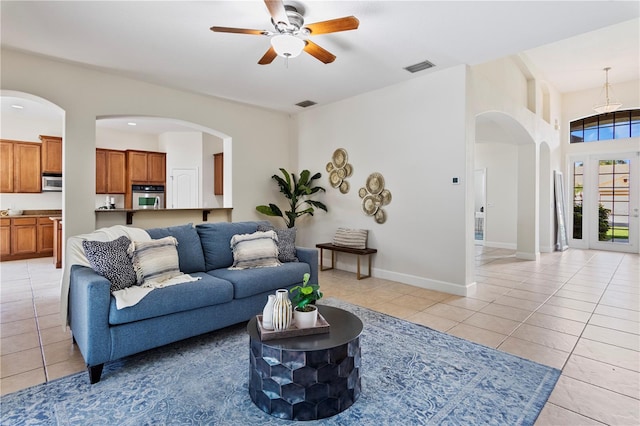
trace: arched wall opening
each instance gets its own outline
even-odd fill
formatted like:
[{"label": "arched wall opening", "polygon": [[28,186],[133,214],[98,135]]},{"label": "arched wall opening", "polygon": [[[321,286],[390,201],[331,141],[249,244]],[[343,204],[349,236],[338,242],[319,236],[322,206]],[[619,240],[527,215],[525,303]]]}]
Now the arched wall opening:
[{"label": "arched wall opening", "polygon": [[[188,207],[207,208],[230,208],[232,204],[232,137],[222,132],[194,123],[173,118],[130,115],[111,115],[96,117],[96,147],[122,150],[133,149],[166,152],[167,156],[166,209],[182,207],[174,204],[178,196],[174,172],[181,171],[193,171],[195,178],[195,188],[198,193],[194,204]],[[213,154],[223,153],[224,186],[222,195],[215,196],[213,189],[214,175]],[[102,197],[96,195],[96,205],[100,204]],[[114,137],[121,137],[118,141],[114,141]]]},{"label": "arched wall opening", "polygon": [[[63,137],[64,129],[65,112],[61,107],[45,98],[21,91],[9,90],[0,90],[1,111],[2,117],[0,129],[0,139],[28,142],[41,143],[40,135]],[[12,208],[24,210],[61,210],[63,202],[63,192],[43,192],[41,193],[3,193],[0,202],[0,209]]]},{"label": "arched wall opening", "polygon": [[486,168],[487,172],[486,194],[487,204],[485,211],[485,246],[516,250],[516,257],[529,260],[539,259],[538,211],[539,185],[538,178],[539,153],[533,138],[517,120],[503,112],[489,111],[477,115],[475,122],[476,144],[475,148],[474,169]]}]

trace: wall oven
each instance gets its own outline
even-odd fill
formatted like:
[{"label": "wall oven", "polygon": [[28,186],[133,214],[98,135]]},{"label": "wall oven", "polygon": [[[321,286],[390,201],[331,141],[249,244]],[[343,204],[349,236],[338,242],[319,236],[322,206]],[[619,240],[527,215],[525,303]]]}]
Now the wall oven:
[{"label": "wall oven", "polygon": [[132,185],[132,209],[165,209],[165,185]]}]

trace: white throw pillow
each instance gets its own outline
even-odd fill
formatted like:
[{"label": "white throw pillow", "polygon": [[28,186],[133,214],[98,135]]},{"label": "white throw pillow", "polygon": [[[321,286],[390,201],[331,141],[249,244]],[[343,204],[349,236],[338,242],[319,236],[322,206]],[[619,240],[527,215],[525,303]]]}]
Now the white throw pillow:
[{"label": "white throw pillow", "polygon": [[333,242],[334,246],[339,246],[357,249],[367,249],[367,241],[368,231],[363,229],[356,229],[338,228],[335,234]]},{"label": "white throw pillow", "polygon": [[243,269],[280,266],[281,264],[278,258],[277,235],[273,230],[263,232],[255,232],[251,234],[236,234],[231,238],[230,245],[233,252],[234,264],[227,269]]},{"label": "white throw pillow", "polygon": [[135,241],[130,244],[128,251],[130,257],[138,280],[138,285],[150,284],[151,282],[160,283],[180,275],[179,260],[177,249],[177,239],[169,236],[164,238],[148,241]]}]

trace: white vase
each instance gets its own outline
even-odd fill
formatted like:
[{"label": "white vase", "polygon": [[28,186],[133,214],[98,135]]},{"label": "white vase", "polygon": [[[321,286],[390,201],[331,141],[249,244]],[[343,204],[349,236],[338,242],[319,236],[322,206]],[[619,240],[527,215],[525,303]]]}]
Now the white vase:
[{"label": "white vase", "polygon": [[318,316],[318,312],[317,307],[312,305],[307,305],[313,307],[313,310],[308,312],[303,311],[299,311],[295,308],[293,313],[294,317],[295,326],[299,329],[307,328],[311,328],[316,326]]},{"label": "white vase", "polygon": [[262,321],[262,325],[264,329],[269,330],[274,330],[273,323],[273,306],[275,302],[275,295],[269,295],[267,303],[263,310]]},{"label": "white vase", "polygon": [[290,326],[292,318],[292,305],[288,295],[288,290],[284,289],[277,289],[275,296],[275,301],[273,307],[273,314],[272,321],[274,330],[279,331],[286,330]]}]

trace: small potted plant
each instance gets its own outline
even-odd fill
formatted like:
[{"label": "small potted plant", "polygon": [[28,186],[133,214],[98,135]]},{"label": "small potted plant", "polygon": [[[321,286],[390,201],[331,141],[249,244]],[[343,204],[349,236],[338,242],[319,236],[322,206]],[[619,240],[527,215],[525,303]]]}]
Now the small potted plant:
[{"label": "small potted plant", "polygon": [[297,328],[308,328],[316,326],[318,312],[317,307],[313,304],[324,296],[320,291],[318,284],[308,284],[310,274],[306,273],[303,276],[303,282],[301,286],[296,286],[290,289],[292,306],[294,306],[294,323]]}]

